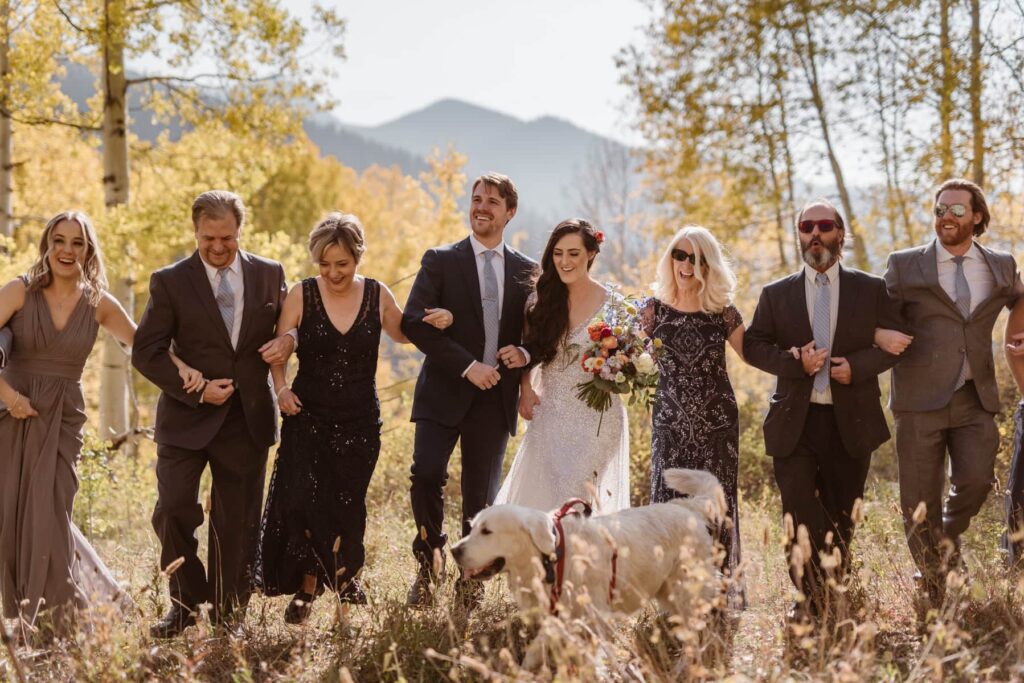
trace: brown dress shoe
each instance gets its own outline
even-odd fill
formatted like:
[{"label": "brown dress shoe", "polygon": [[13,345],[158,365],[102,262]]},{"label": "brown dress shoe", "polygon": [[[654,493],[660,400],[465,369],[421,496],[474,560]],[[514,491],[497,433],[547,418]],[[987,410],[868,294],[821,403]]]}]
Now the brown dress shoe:
[{"label": "brown dress shoe", "polygon": [[407,605],[421,607],[433,604],[434,590],[443,580],[445,571],[445,560],[442,552],[439,571],[435,573],[433,563],[428,561],[424,558],[420,558],[417,574],[412,583],[407,595]]}]

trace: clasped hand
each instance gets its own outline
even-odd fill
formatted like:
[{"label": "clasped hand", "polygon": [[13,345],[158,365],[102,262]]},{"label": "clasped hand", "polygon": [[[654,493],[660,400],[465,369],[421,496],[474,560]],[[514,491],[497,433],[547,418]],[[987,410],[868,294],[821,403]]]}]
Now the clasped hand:
[{"label": "clasped hand", "polygon": [[801,361],[804,372],[808,375],[814,376],[824,365],[827,358],[830,363],[830,378],[841,384],[847,385],[852,382],[852,370],[847,359],[843,357],[828,357],[828,349],[816,349],[814,340],[800,348],[792,347],[790,352]]},{"label": "clasped hand", "polygon": [[201,403],[219,406],[226,402],[235,391],[232,379],[222,379],[208,380],[204,378],[202,372],[187,365],[181,365],[178,369],[179,375],[183,383],[183,388],[186,393],[201,392]]}]

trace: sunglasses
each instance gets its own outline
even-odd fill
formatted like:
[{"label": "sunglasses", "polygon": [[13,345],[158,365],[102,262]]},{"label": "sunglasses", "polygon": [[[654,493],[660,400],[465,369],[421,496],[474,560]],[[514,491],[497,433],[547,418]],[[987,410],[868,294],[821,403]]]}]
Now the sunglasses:
[{"label": "sunglasses", "polygon": [[839,227],[836,221],[832,219],[825,219],[816,221],[812,220],[806,220],[798,222],[798,228],[801,233],[808,234],[812,233],[815,227],[817,226],[820,233],[828,233]]},{"label": "sunglasses", "polygon": [[968,208],[964,205],[960,203],[948,205],[940,203],[935,205],[934,213],[937,218],[942,218],[948,211],[955,217],[960,218],[965,216]]},{"label": "sunglasses", "polygon": [[[679,248],[673,248],[671,251],[671,258],[675,261],[682,263],[682,262],[689,261],[692,265],[696,266],[696,260],[697,258],[695,253],[691,253]],[[701,255],[700,260],[701,265],[707,265],[707,259]]]}]

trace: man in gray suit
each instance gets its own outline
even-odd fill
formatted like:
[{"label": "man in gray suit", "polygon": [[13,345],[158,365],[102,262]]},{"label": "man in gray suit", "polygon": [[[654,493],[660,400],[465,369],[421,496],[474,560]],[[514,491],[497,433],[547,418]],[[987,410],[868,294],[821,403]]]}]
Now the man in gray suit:
[{"label": "man in gray suit", "polygon": [[[959,538],[983,504],[994,482],[994,463],[1000,437],[993,418],[1000,408],[992,351],[992,329],[1002,307],[1013,307],[1024,290],[1012,255],[982,246],[974,239],[984,233],[991,218],[982,189],[970,181],[957,179],[944,182],[936,191],[934,214],[935,239],[926,245],[891,253],[884,278],[891,298],[898,304],[914,339],[893,371],[890,404],[895,420],[901,504],[909,547],[919,571],[917,579],[933,604],[942,603],[946,573],[959,563]],[[950,458],[950,487],[946,500],[942,500],[947,450]]]}]

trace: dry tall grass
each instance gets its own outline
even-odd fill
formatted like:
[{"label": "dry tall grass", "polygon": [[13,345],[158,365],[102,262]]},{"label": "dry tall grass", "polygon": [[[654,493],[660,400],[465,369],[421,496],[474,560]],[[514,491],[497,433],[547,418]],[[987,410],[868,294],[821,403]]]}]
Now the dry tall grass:
[{"label": "dry tall grass", "polygon": [[[408,467],[412,428],[399,421],[385,436],[383,454],[370,491],[367,564],[362,577],[371,603],[364,607],[340,607],[327,597],[318,598],[311,620],[302,628],[285,626],[281,615],[288,598],[252,599],[242,639],[200,625],[173,642],[155,642],[147,636],[148,625],[166,608],[166,587],[157,570],[157,544],[148,524],[155,494],[152,445],[144,445],[136,459],[91,446],[84,453],[76,518],[135,598],[140,612],[125,620],[102,611],[83,616],[73,638],[38,651],[12,642],[11,647],[28,680],[327,681],[368,680],[524,680],[534,676],[517,668],[528,640],[543,627],[554,645],[548,667],[537,678],[581,681],[617,679],[659,681],[728,678],[766,680],[963,680],[1024,678],[1024,616],[1021,584],[1004,569],[996,541],[1001,530],[1001,498],[993,495],[965,539],[967,578],[953,589],[945,607],[925,620],[917,618],[912,570],[897,510],[897,490],[891,445],[875,455],[862,524],[856,534],[854,579],[831,630],[788,632],[782,618],[793,597],[785,571],[777,496],[768,477],[759,441],[759,408],[743,408],[743,497],[740,507],[749,609],[733,620],[673,624],[651,612],[632,618],[571,623],[539,622],[515,614],[500,579],[490,582],[483,607],[468,616],[452,610],[450,584],[436,607],[413,611],[404,606],[405,591],[415,569],[409,547],[414,530],[408,504]],[[644,500],[648,436],[644,415],[633,414],[634,500]],[[458,517],[457,455],[448,497],[448,522]],[[17,677],[11,654],[3,654],[2,677]]]}]

